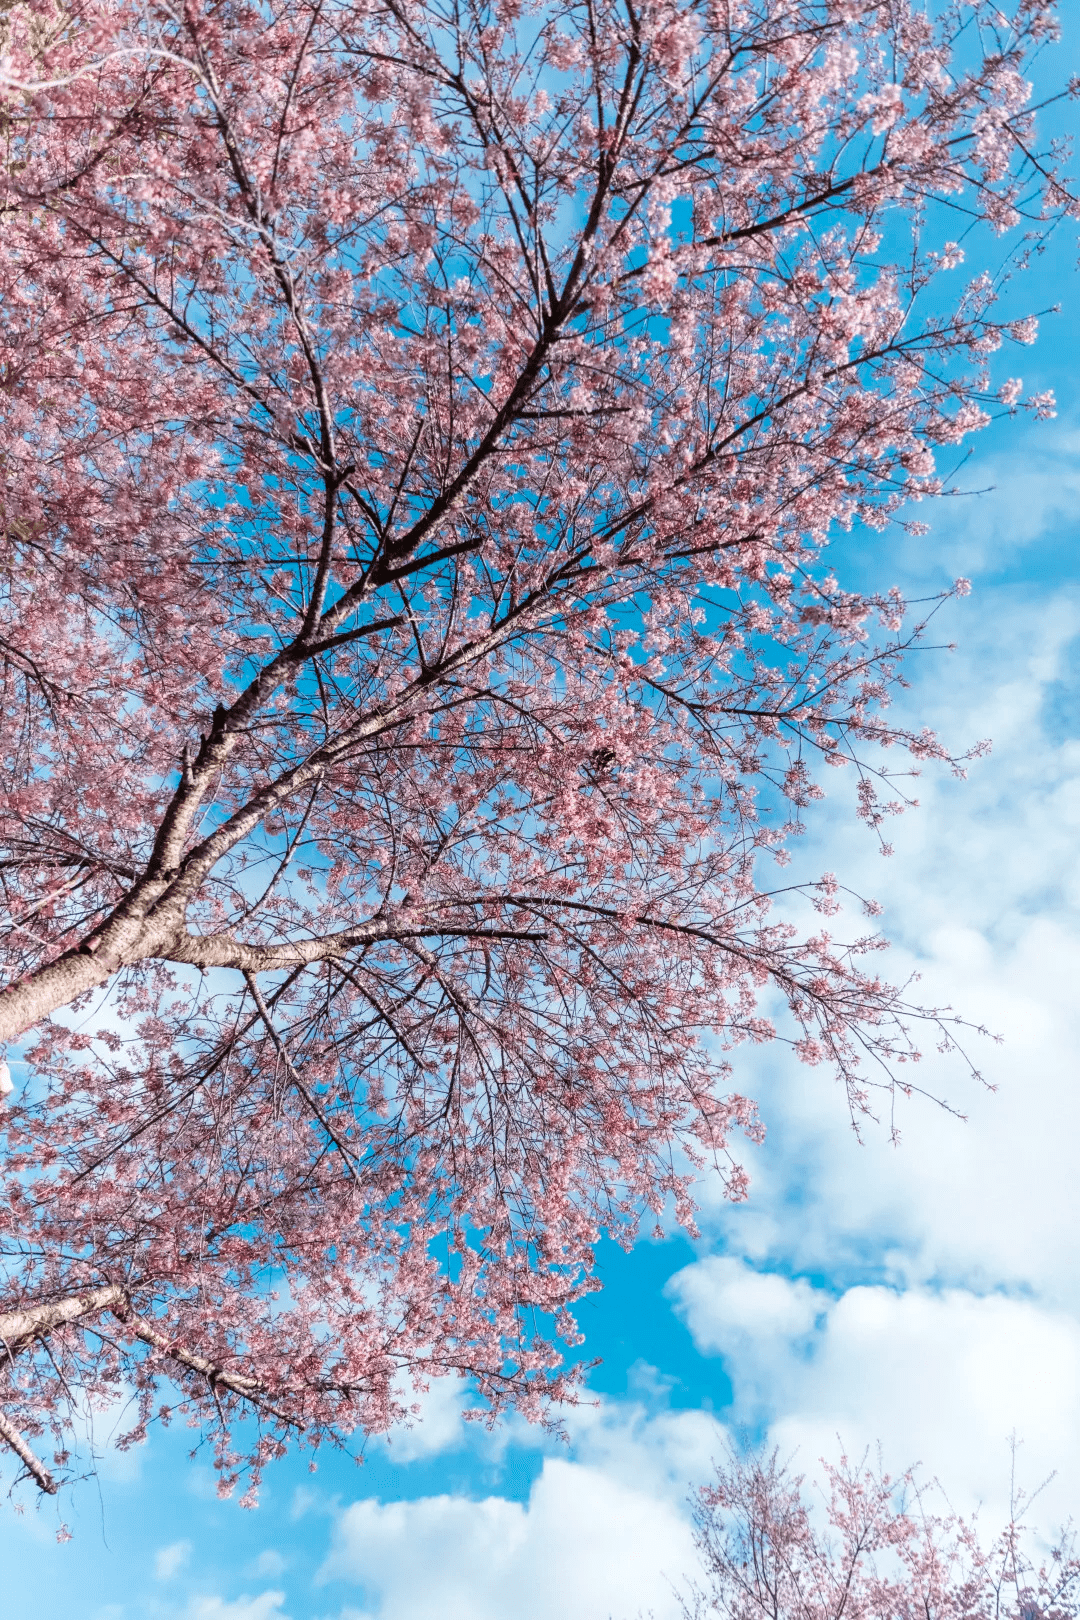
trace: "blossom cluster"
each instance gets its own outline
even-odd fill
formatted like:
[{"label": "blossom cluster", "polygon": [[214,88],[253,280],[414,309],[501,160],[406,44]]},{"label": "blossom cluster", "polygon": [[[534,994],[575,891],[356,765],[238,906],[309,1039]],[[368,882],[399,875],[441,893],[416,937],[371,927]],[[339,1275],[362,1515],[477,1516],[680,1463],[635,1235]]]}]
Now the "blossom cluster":
[{"label": "blossom cluster", "polygon": [[[52,0],[23,0],[3,13],[0,287],[0,885],[0,1037],[24,1066],[4,1118],[0,1323],[13,1369],[0,1437],[46,1490],[56,1482],[31,1442],[51,1431],[64,1467],[70,1411],[134,1383],[142,1405],[132,1438],[178,1411],[213,1429],[226,1485],[298,1436],[313,1443],[386,1428],[433,1374],[470,1377],[489,1413],[513,1402],[534,1417],[574,1389],[559,1360],[603,1230],[629,1244],[643,1216],[693,1222],[692,1180],[710,1167],[744,1196],[735,1143],[761,1126],[730,1078],[733,1047],[779,1037],[840,1073],[855,1118],[872,1106],[871,1078],[919,1055],[904,997],[873,968],[879,937],[833,938],[834,878],[801,891],[815,917],[804,929],[774,876],[828,767],[846,767],[872,829],[904,803],[886,761],[959,763],[932,734],[891,721],[888,696],[923,625],[897,593],[846,589],[824,555],[838,527],[873,537],[909,503],[941,491],[934,450],[981,426],[993,406],[1053,408],[991,375],[995,351],[1034,332],[998,318],[989,279],[958,283],[956,244],[926,241],[926,210],[944,197],[1002,229],[1072,208],[1061,177],[1035,146],[1024,66],[1055,28],[1047,3],[944,5],[936,17],[906,0],[735,0],[703,8],[675,0],[341,0],[189,0],[93,0],[61,20]],[[235,1438],[243,1414],[258,1419],[253,1448]]]}]

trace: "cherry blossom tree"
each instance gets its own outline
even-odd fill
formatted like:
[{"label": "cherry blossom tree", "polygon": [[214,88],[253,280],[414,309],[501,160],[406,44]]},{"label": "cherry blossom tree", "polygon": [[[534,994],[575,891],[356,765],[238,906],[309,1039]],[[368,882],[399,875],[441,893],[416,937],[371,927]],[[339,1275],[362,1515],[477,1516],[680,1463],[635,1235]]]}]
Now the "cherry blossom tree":
[{"label": "cherry blossom tree", "polygon": [[58,1488],[75,1413],[132,1396],[131,1441],[175,1410],[212,1432],[224,1490],[298,1438],[312,1444],[386,1428],[433,1375],[471,1378],[482,1410],[542,1414],[574,1386],[560,1359],[602,1230],[629,1244],[645,1212],[693,1224],[692,1178],[710,1165],[742,1197],[732,1136],[760,1134],[753,1105],[731,1089],[728,1051],[741,1041],[789,1040],[802,1060],[836,1066],[855,1120],[917,1053],[916,1011],[873,968],[879,938],[832,938],[836,879],[785,889],[777,873],[825,766],[846,766],[871,827],[899,804],[882,753],[949,760],[935,736],[889,720],[888,695],[931,610],[843,585],[824,554],[830,533],[857,530],[867,551],[906,505],[943,489],[933,457],[1001,409],[1051,410],[990,373],[994,350],[1033,339],[1034,323],[999,316],[989,274],[964,281],[954,235],[1039,230],[1071,206],[1054,150],[1038,146],[1025,66],[1056,31],[1049,0],[918,6],[838,0],[195,0],[23,0],[4,10],[0,377],[3,549],[0,1032],[14,1078],[3,1119],[0,1438],[43,1490]]},{"label": "cherry blossom tree", "polygon": [[778,1455],[732,1453],[716,1471],[715,1481],[699,1491],[694,1501],[695,1537],[705,1579],[686,1588],[680,1603],[685,1620],[717,1615],[736,1620],[976,1620],[1073,1620],[1080,1611],[1080,1564],[1074,1535],[1068,1526],[1037,1564],[1023,1519],[1034,1498],[1013,1489],[1010,1522],[990,1543],[980,1538],[978,1523],[953,1512],[939,1486],[921,1484],[912,1471],[896,1480],[867,1462],[824,1465],[825,1491],[817,1502],[803,1493],[804,1480],[779,1463]]}]

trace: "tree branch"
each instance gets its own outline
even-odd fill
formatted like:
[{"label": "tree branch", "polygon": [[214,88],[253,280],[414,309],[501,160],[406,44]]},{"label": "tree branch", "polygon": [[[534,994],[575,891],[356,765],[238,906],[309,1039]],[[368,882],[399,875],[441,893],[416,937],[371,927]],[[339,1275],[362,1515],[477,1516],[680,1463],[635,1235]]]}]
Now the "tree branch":
[{"label": "tree branch", "polygon": [[31,1340],[89,1314],[113,1308],[127,1297],[119,1285],[105,1285],[93,1291],[62,1300],[0,1315],[0,1341],[10,1354],[14,1354]]},{"label": "tree branch", "polygon": [[0,1410],[0,1438],[20,1459],[29,1473],[44,1492],[53,1496],[57,1493],[58,1487],[51,1474],[34,1452],[20,1433]]}]

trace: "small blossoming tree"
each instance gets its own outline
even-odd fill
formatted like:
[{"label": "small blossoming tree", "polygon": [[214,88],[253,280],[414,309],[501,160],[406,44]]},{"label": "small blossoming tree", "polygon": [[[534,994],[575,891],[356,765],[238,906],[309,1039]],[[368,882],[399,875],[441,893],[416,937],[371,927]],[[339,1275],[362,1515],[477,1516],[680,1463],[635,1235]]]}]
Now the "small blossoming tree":
[{"label": "small blossoming tree", "polygon": [[695,1538],[705,1579],[685,1587],[680,1604],[686,1620],[718,1615],[728,1620],[989,1620],[1074,1620],[1080,1612],[1080,1562],[1073,1533],[1067,1528],[1038,1564],[1031,1555],[1032,1538],[1021,1521],[1032,1500],[1014,1491],[1010,1523],[989,1544],[979,1537],[977,1521],[957,1515],[945,1502],[939,1486],[921,1486],[913,1472],[895,1479],[864,1461],[825,1467],[826,1494],[816,1501],[803,1495],[803,1481],[772,1456],[731,1454],[717,1470],[714,1483],[701,1489],[694,1500]]},{"label": "small blossoming tree", "polygon": [[[601,1229],[628,1243],[646,1210],[692,1220],[691,1178],[709,1163],[742,1196],[732,1133],[759,1134],[753,1105],[731,1090],[726,1049],[777,1034],[766,1013],[778,1003],[800,1057],[837,1066],[855,1115],[869,1105],[863,1061],[913,1057],[908,1011],[867,960],[878,939],[840,941],[773,908],[770,872],[819,787],[817,767],[848,765],[872,826],[891,808],[878,750],[945,759],[934,736],[889,722],[885,704],[904,649],[919,633],[899,596],[846,589],[823,558],[830,531],[857,526],[867,548],[904,504],[940,490],[933,454],[1006,407],[1050,408],[990,379],[991,352],[1034,331],[998,317],[988,276],[961,285],[941,209],[1004,231],[1069,207],[1055,164],[1036,144],[1024,64],[1055,32],[1049,0],[942,5],[935,16],[897,0],[285,0],[270,9],[238,0],[18,0],[2,16],[0,832],[0,1035],[17,1079],[3,1118],[0,1439],[44,1490],[55,1490],[74,1410],[136,1391],[135,1439],[174,1406],[214,1431],[225,1489],[285,1446],[385,1428],[431,1375],[471,1377],[482,1403],[539,1414],[572,1389],[558,1361]],[[803,892],[819,915],[837,909],[829,876]]]}]

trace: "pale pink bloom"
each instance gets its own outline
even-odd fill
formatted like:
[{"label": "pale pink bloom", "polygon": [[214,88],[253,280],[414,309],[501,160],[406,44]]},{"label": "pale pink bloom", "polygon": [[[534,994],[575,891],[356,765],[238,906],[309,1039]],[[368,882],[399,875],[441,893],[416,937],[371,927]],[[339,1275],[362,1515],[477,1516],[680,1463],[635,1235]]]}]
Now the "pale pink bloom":
[{"label": "pale pink bloom", "polygon": [[812,1493],[774,1454],[728,1452],[711,1483],[698,1489],[693,1504],[700,1575],[687,1577],[679,1595],[685,1620],[721,1615],[731,1620],[880,1620],[883,1615],[912,1620],[929,1615],[947,1620],[1031,1620],[1038,1615],[1073,1620],[1080,1614],[1080,1566],[1075,1535],[1068,1527],[1044,1554],[1023,1520],[1034,1498],[1014,1490],[1009,1523],[989,1538],[976,1519],[965,1519],[952,1509],[940,1485],[921,1480],[914,1469],[893,1477],[864,1457],[860,1463],[821,1464],[825,1491]]},{"label": "pale pink bloom", "polygon": [[875,967],[882,941],[847,925],[862,903],[830,877],[786,891],[779,869],[829,779],[885,848],[886,819],[911,806],[882,757],[963,767],[940,739],[888,709],[924,620],[896,591],[848,588],[826,561],[833,536],[880,531],[941,489],[932,447],[978,429],[998,388],[991,357],[1004,336],[1031,341],[1034,323],[999,321],[988,273],[945,302],[936,273],[960,258],[928,225],[943,197],[1003,228],[1024,208],[1054,216],[1075,206],[1027,118],[1026,65],[1048,25],[1044,4],[964,8],[985,31],[904,4],[644,1],[633,29],[615,0],[465,8],[452,39],[439,7],[155,5],[87,0],[56,30],[29,4],[5,12],[3,230],[0,236],[0,677],[0,1039],[29,1071],[2,1111],[0,1334],[11,1362],[0,1445],[46,1491],[58,1484],[74,1413],[135,1391],[128,1445],[176,1417],[207,1432],[226,1494],[296,1441],[315,1446],[387,1429],[436,1375],[469,1380],[479,1411],[547,1421],[582,1378],[564,1363],[602,1232],[626,1244],[666,1212],[692,1231],[697,1177],[747,1195],[738,1146],[762,1128],[731,1074],[735,1047],[780,1038],[835,1072],[856,1126],[947,1015],[913,1005]]}]

